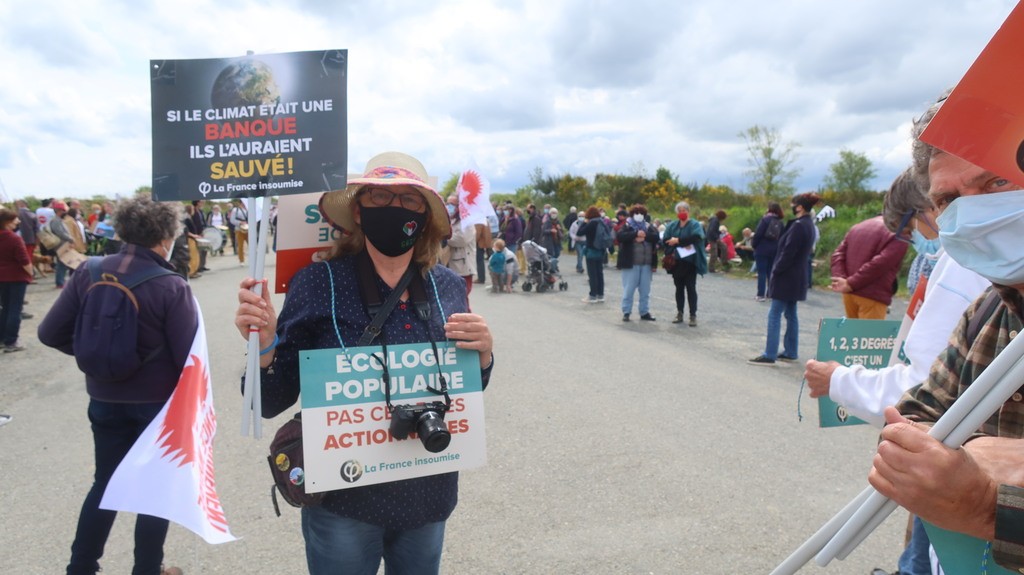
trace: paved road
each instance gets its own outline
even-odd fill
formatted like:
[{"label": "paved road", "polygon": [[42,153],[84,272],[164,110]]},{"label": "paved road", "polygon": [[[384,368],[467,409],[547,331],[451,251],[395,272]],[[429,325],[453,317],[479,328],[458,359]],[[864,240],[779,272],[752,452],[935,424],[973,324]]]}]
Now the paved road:
[{"label": "paved road", "polygon": [[[655,277],[652,309],[658,322],[621,322],[618,301],[622,289],[617,271],[606,271],[606,304],[581,304],[586,281],[568,266],[569,292],[490,294],[477,285],[471,297],[473,309],[487,317],[495,336],[497,361],[487,398],[488,466],[462,473],[460,505],[450,521],[443,564],[445,573],[727,574],[767,573],[863,488],[877,434],[867,427],[823,430],[816,427],[817,406],[803,395],[804,422],[797,420],[800,367],[763,368],[744,363],[762,350],[767,306],[753,301],[754,282],[748,278],[717,275],[700,279],[700,327],[675,326],[672,280],[662,272]],[[28,351],[0,356],[0,412],[14,414],[14,421],[1,428],[0,573],[41,574],[63,572],[80,504],[91,478],[91,444],[83,383],[72,359],[39,345],[32,334],[56,294],[49,283],[30,286],[28,309],[38,316],[22,325]],[[265,455],[270,436],[282,420],[266,422],[263,440],[241,437],[238,380],[244,361],[243,343],[231,325],[235,289],[245,271],[231,257],[211,258],[212,271],[192,283],[208,325],[219,426],[215,453],[219,493],[238,542],[211,547],[180,527],[171,526],[166,558],[190,574],[300,573],[305,571],[298,510],[287,508],[275,518],[270,502]],[[848,559],[823,569],[811,564],[800,573],[868,574],[874,565],[893,570],[902,542],[906,513],[898,511]],[[801,307],[801,357],[812,357],[817,319],[842,315],[838,296],[815,291]],[[122,517],[115,525],[103,564],[107,574],[130,572],[131,522]],[[900,318],[905,302],[896,302],[893,315]]]}]

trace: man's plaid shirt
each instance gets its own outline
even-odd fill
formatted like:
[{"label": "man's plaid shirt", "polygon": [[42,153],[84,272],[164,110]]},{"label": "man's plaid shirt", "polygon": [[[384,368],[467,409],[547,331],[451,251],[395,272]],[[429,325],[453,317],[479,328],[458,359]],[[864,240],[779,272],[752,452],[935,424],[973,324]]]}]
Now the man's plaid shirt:
[{"label": "man's plaid shirt", "polygon": [[[1017,290],[1001,286],[994,286],[1001,300],[988,319],[981,324],[973,343],[969,342],[969,327],[975,314],[984,311],[985,294],[978,298],[965,312],[952,336],[948,347],[933,365],[928,380],[907,392],[897,406],[900,413],[912,420],[933,424],[1012,340],[1024,331],[1024,298]],[[996,539],[993,543],[993,553],[997,562],[1004,567],[1024,572],[1024,486],[1001,485],[999,491],[996,518]],[[976,435],[1024,438],[1024,387],[1007,401],[994,416],[988,419]]]}]

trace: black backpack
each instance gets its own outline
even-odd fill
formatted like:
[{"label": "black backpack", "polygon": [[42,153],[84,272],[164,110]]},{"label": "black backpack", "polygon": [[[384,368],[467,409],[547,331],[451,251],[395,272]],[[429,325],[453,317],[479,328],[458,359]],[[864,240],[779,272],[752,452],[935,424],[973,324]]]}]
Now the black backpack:
[{"label": "black backpack", "polygon": [[592,248],[596,250],[605,250],[609,248],[613,245],[611,233],[603,220],[597,220],[597,224],[595,231]]},{"label": "black backpack", "polygon": [[77,364],[82,372],[96,380],[109,381],[120,381],[131,377],[147,362],[154,358],[161,348],[157,348],[145,358],[140,358],[138,352],[138,302],[131,290],[146,281],[164,275],[176,275],[172,272],[158,265],[149,266],[133,274],[120,278],[110,272],[103,272],[101,268],[103,258],[89,258],[87,265],[91,283],[85,294],[75,325],[73,349]]},{"label": "black backpack", "polygon": [[771,217],[765,233],[765,238],[769,240],[778,240],[782,233],[784,228],[784,225],[780,217]]}]

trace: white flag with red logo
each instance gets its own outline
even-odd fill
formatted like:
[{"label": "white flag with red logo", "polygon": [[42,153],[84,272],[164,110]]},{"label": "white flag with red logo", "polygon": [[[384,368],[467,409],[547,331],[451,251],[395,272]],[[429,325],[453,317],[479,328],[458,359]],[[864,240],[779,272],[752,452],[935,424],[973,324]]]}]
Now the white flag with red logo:
[{"label": "white flag with red logo", "polygon": [[175,390],[161,411],[145,430],[119,465],[109,482],[100,505],[104,509],[144,514],[164,518],[184,526],[212,544],[232,541],[236,539],[231,533],[216,490],[213,460],[213,442],[216,426],[204,323],[197,301],[198,327],[189,355]]},{"label": "white flag with red logo", "polygon": [[471,168],[460,175],[457,185],[458,199],[462,230],[467,229],[477,224],[489,225],[486,217],[491,216],[497,218],[490,200],[490,184],[477,169]]}]

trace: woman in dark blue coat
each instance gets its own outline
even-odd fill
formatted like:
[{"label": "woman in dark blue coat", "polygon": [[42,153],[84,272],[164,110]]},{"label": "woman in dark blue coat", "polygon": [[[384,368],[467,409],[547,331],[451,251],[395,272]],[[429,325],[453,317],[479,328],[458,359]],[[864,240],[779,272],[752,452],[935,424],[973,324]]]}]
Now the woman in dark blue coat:
[{"label": "woman in dark blue coat", "polygon": [[[767,297],[771,299],[771,306],[769,310],[765,353],[747,362],[756,365],[775,366],[777,360],[796,361],[798,357],[798,333],[797,302],[806,300],[809,283],[807,271],[807,262],[815,240],[815,233],[810,211],[821,199],[816,193],[806,193],[795,196],[792,201],[792,208],[795,218],[788,223],[779,241],[779,245],[768,283]],[[786,321],[786,330],[783,342],[783,353],[778,352],[781,327],[781,319],[784,314]]]},{"label": "woman in dark blue coat", "polygon": [[784,215],[781,206],[775,201],[769,203],[767,211],[759,223],[754,233],[751,244],[754,249],[754,257],[757,276],[757,292],[756,297],[757,301],[765,301],[765,297],[768,279],[771,275],[772,267],[781,237],[777,230],[781,228]]}]

